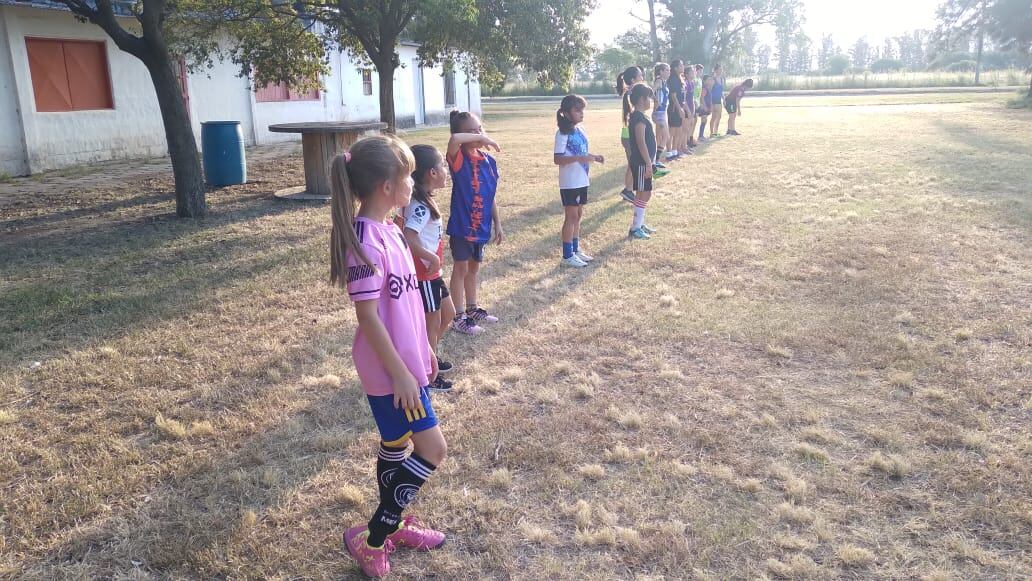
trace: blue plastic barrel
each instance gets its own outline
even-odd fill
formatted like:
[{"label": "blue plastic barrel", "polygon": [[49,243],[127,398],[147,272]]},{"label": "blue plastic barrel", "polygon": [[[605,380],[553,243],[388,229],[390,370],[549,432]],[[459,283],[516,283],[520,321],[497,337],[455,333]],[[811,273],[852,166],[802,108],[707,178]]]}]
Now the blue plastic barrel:
[{"label": "blue plastic barrel", "polygon": [[203,165],[207,183],[212,186],[219,187],[246,183],[247,179],[246,170],[245,147],[241,125],[240,121],[211,121],[202,123],[202,143]]}]

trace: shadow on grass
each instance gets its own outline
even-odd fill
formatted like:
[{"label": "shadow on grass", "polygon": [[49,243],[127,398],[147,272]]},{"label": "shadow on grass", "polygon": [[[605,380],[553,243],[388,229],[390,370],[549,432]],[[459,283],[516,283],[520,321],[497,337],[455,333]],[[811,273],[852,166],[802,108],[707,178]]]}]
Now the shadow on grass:
[{"label": "shadow on grass", "polygon": [[[308,406],[276,426],[233,446],[232,452],[190,472],[169,477],[163,485],[152,487],[149,503],[89,526],[79,527],[30,569],[45,576],[73,563],[87,565],[91,574],[109,577],[131,572],[130,558],[142,562],[145,570],[163,575],[218,577],[239,573],[212,564],[228,562],[226,551],[242,533],[241,524],[246,512],[253,511],[260,518],[310,481],[357,439],[374,429],[360,391],[354,387],[318,394]],[[508,315],[520,310],[520,316],[510,316],[477,339],[464,338],[479,351],[492,348],[520,325],[528,324],[552,303],[590,281],[597,271],[595,267],[560,272],[557,258],[555,268],[538,279],[565,275],[565,283],[541,290],[531,304],[526,303],[526,287],[519,287],[507,296],[491,299],[492,307]],[[586,235],[595,232],[619,213],[629,211],[625,203],[611,196],[597,203],[603,207],[586,218],[581,229]],[[521,230],[545,216],[559,216],[552,204],[523,213],[512,225]],[[558,232],[550,233],[520,249],[528,256],[538,256],[554,249]],[[236,474],[235,481],[261,482],[262,474],[269,470],[281,476],[271,485],[246,487],[246,495],[234,489],[230,476]],[[351,426],[327,448],[314,437],[328,426]],[[598,264],[604,263],[626,242],[621,237],[606,246],[592,249]],[[315,345],[339,335],[339,328],[327,333],[314,333],[303,340]],[[308,351],[298,345],[288,358],[298,363]],[[334,574],[353,572],[351,562],[340,558],[342,569]],[[282,381],[287,385],[300,383],[296,373]],[[327,500],[322,509],[343,510]],[[334,548],[320,545],[312,551],[328,552]],[[368,475],[368,489],[373,491],[373,477]],[[254,574],[269,573],[258,566]],[[319,363],[306,360],[306,365]],[[248,558],[238,554],[237,560]]]},{"label": "shadow on grass", "polygon": [[[1029,169],[1032,165],[1032,142],[1007,139],[985,131],[980,128],[941,119],[934,119],[929,123],[940,131],[939,145],[930,152],[929,163],[931,169],[944,178],[953,181],[966,190],[965,195],[991,199],[1002,204],[994,205],[994,209],[1006,222],[1019,224],[1026,232],[1032,231],[1032,190],[1029,186]],[[995,184],[1023,184],[1018,191],[1005,192],[991,191]],[[964,155],[957,147],[974,149],[975,155]]]},{"label": "shadow on grass", "polygon": [[[235,223],[268,219],[304,208],[265,199],[265,195],[237,199],[230,208],[215,211],[202,221],[151,217],[97,226],[71,233],[52,232],[29,240],[0,241],[0,250],[5,256],[0,272],[6,283],[0,290],[0,360],[29,356],[42,357],[126,332],[133,327],[204,307],[214,290],[286,262],[297,246],[308,241],[309,232],[284,232],[267,235],[220,236],[218,230]],[[181,244],[184,239],[193,236],[203,237],[199,244]],[[255,249],[274,249],[270,252],[255,253]]]}]

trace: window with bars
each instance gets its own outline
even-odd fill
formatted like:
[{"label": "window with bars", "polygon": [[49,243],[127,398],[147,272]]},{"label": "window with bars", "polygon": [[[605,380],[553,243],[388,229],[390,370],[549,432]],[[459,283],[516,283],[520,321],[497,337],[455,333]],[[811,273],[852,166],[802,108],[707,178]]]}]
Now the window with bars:
[{"label": "window with bars", "polygon": [[105,43],[100,41],[30,38],[25,39],[35,103],[37,112],[60,112],[114,109],[108,63]]},{"label": "window with bars", "polygon": [[446,108],[450,108],[456,106],[456,96],[455,73],[453,68],[449,66],[445,69],[444,76],[444,90],[445,104]]},{"label": "window with bars", "polygon": [[370,97],[373,93],[372,69],[361,69],[362,76],[363,94]]}]

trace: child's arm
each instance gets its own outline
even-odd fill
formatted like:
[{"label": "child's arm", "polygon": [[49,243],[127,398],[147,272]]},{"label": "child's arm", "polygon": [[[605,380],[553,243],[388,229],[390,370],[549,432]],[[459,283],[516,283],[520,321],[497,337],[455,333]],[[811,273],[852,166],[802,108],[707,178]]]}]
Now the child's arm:
[{"label": "child's arm", "polygon": [[395,407],[400,406],[405,409],[417,409],[419,402],[419,387],[414,377],[400,357],[378,313],[378,300],[356,301],[355,306],[359,326],[364,332],[368,341],[373,348],[377,356],[391,377],[393,385]]},{"label": "child's arm", "polygon": [[599,156],[590,154],[579,156],[573,156],[555,153],[554,156],[554,162],[556,165],[563,166],[575,163],[588,163],[597,162],[602,163],[602,156]]},{"label": "child's arm", "polygon": [[492,220],[495,233],[494,240],[495,244],[501,244],[504,237],[504,233],[500,219],[497,203],[492,206]]},{"label": "child's arm", "polygon": [[441,267],[440,260],[436,253],[423,247],[420,241],[418,232],[411,228],[407,227],[403,230],[405,238],[408,242],[413,255],[417,258],[429,262],[428,270],[428,274],[436,273]]},{"label": "child's arm", "polygon": [[474,144],[478,147],[486,147],[500,153],[500,147],[496,142],[484,134],[462,133],[452,134],[449,140],[447,151],[447,157],[452,160],[463,145]]}]

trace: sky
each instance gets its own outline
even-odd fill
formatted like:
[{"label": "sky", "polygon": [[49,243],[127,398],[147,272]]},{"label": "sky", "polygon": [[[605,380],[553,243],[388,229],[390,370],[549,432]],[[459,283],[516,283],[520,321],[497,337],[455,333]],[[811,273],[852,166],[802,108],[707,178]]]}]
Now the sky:
[{"label": "sky", "polygon": [[[850,46],[858,37],[866,35],[873,45],[878,46],[886,36],[894,37],[904,32],[920,28],[931,29],[935,23],[935,11],[942,0],[801,0],[804,7],[806,21],[803,28],[817,46],[823,34],[832,34],[836,43],[844,48]],[[586,24],[592,35],[592,42],[600,47],[630,28],[628,22],[638,22],[628,17],[628,7],[633,6],[635,14],[647,18],[647,9],[644,1],[624,0],[598,0],[598,8],[588,17]],[[765,39],[761,33],[761,41],[770,43],[772,39]]]}]

